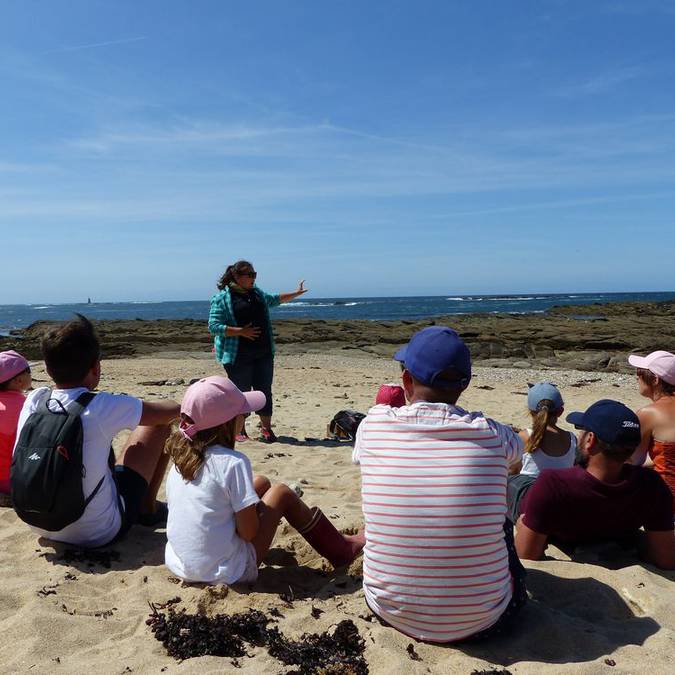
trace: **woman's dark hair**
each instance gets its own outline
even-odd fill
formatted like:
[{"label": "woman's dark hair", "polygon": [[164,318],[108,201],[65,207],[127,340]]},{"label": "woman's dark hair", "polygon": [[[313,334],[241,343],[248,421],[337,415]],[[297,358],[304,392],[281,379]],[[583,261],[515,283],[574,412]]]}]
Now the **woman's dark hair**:
[{"label": "woman's dark hair", "polygon": [[76,319],[60,325],[48,331],[43,337],[41,343],[41,348],[47,371],[57,385],[63,384],[73,385],[81,382],[100,357],[100,348],[98,338],[91,322],[84,315],[76,314]]},{"label": "woman's dark hair", "polygon": [[245,260],[240,260],[228,266],[223,274],[219,279],[217,283],[217,288],[220,290],[224,290],[230,283],[235,281],[235,275],[240,275],[251,271],[254,269],[253,264]]},{"label": "woman's dark hair", "polygon": [[638,367],[637,372],[638,377],[651,386],[655,386],[658,382],[663,393],[668,396],[672,396],[675,395],[675,385],[669,383],[659,377],[650,370]]}]

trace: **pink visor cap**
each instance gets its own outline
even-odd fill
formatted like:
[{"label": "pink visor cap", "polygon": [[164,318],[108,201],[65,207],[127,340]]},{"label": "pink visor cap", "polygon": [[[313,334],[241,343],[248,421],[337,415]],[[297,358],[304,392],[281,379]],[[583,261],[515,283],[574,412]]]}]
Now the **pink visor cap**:
[{"label": "pink visor cap", "polygon": [[28,361],[18,352],[11,350],[6,351],[0,352],[0,383],[7,382],[30,367]]},{"label": "pink visor cap", "polygon": [[629,355],[628,362],[634,367],[648,370],[666,382],[671,385],[675,385],[675,355],[666,351],[660,350],[651,353],[645,357],[641,357],[636,355]]},{"label": "pink visor cap", "polygon": [[188,416],[193,420],[192,424],[182,419],[179,426],[182,433],[191,440],[198,431],[219,426],[239,415],[259,410],[266,404],[266,395],[259,391],[241,392],[230,379],[220,376],[211,376],[200,380],[190,386],[185,393],[181,406],[181,412]]}]

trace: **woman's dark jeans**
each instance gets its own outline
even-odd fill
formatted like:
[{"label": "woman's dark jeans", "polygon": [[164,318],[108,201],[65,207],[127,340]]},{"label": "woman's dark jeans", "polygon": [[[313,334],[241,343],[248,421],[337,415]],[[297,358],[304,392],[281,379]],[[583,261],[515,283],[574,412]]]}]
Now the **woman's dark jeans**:
[{"label": "woman's dark jeans", "polygon": [[273,411],[272,388],[274,365],[274,357],[270,355],[260,358],[250,359],[245,357],[236,359],[234,363],[224,364],[224,368],[232,382],[244,393],[252,389],[263,392],[266,397],[266,405],[256,414],[264,416],[271,416]]}]

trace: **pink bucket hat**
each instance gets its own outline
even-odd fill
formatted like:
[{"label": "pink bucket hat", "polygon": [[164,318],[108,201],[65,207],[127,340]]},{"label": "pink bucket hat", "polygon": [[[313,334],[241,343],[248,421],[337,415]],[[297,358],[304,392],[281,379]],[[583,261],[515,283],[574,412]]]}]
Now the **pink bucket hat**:
[{"label": "pink bucket hat", "polygon": [[190,386],[185,393],[181,406],[181,412],[193,419],[192,425],[182,419],[179,428],[184,435],[191,440],[198,431],[219,426],[239,415],[259,410],[265,405],[266,399],[265,394],[259,391],[241,392],[230,379],[220,376],[211,376],[200,380]]},{"label": "pink bucket hat", "polygon": [[30,367],[28,362],[22,355],[17,352],[9,349],[8,351],[0,352],[0,383],[6,382]]},{"label": "pink bucket hat", "polygon": [[675,385],[675,355],[666,351],[660,350],[651,353],[645,357],[641,357],[636,355],[629,355],[628,362],[634,367],[648,370],[656,375],[670,385]]},{"label": "pink bucket hat", "polygon": [[382,384],[379,389],[376,398],[376,404],[381,404],[388,405],[392,407],[402,407],[406,405],[404,390],[400,385],[394,384]]}]

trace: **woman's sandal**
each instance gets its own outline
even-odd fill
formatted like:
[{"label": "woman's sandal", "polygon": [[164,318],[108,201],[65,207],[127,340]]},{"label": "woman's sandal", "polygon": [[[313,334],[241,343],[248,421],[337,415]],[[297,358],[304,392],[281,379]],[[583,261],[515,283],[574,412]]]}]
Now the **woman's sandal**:
[{"label": "woman's sandal", "polygon": [[278,439],[271,428],[261,428],[260,433],[261,431],[260,441],[266,443],[273,443],[278,441]]}]

